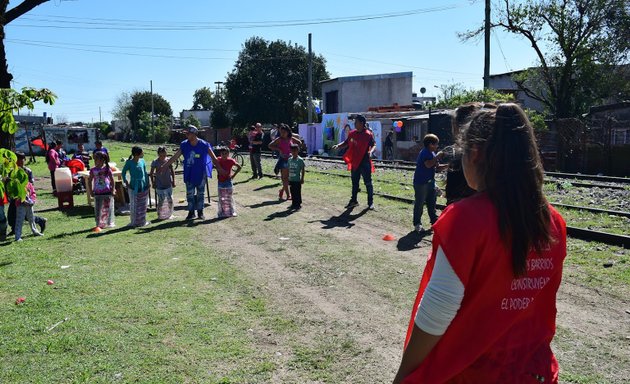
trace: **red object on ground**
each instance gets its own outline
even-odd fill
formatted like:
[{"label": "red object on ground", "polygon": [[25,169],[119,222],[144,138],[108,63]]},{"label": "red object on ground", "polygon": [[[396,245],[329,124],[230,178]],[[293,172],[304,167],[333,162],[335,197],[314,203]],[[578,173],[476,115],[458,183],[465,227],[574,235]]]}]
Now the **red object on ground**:
[{"label": "red object on ground", "polygon": [[391,241],[395,240],[395,237],[393,235],[389,234],[385,234],[382,239],[385,241]]},{"label": "red object on ground", "polygon": [[23,297],[19,297],[18,299],[17,297],[15,304],[16,302],[16,306],[17,305],[21,304],[25,302],[25,298]]},{"label": "red object on ground", "polygon": [[47,280],[47,284],[49,285],[53,285],[54,283],[54,281],[52,280]]},{"label": "red object on ground", "polygon": [[92,231],[95,232],[101,232],[101,228],[97,226],[95,227],[94,227]]}]

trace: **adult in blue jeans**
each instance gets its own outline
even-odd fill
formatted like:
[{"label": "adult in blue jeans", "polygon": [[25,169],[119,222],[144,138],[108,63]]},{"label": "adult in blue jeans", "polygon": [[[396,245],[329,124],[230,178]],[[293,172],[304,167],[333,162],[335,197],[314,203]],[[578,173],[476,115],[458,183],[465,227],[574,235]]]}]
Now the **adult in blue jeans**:
[{"label": "adult in blue jeans", "polygon": [[196,210],[198,219],[206,219],[203,212],[204,206],[205,187],[208,177],[212,176],[212,163],[216,166],[219,173],[223,174],[227,172],[217,164],[217,158],[213,151],[212,146],[204,140],[198,138],[198,128],[190,124],[184,129],[187,139],[180,143],[180,147],[167,162],[160,167],[166,169],[183,154],[184,158],[183,164],[184,170],[184,182],[186,186],[186,193],[188,213],[186,220],[194,220]]},{"label": "adult in blue jeans", "polygon": [[425,232],[422,226],[421,221],[423,210],[423,206],[426,204],[431,224],[434,224],[438,218],[436,211],[435,176],[435,172],[446,169],[447,165],[440,165],[439,162],[444,156],[443,152],[435,153],[439,144],[439,138],[433,134],[427,134],[423,140],[424,147],[420,152],[417,159],[413,182],[415,195],[413,214],[413,224],[416,231],[420,233]]},{"label": "adult in blue jeans", "polygon": [[334,149],[347,149],[343,156],[344,161],[348,164],[348,169],[351,169],[352,191],[352,196],[345,208],[352,208],[358,206],[357,196],[358,196],[360,178],[363,177],[367,192],[367,200],[368,209],[373,210],[375,209],[373,202],[373,187],[371,174],[375,171],[371,158],[371,156],[376,147],[372,132],[366,129],[367,125],[365,117],[358,114],[355,118],[355,129],[349,132],[348,137],[342,142],[332,147]]}]

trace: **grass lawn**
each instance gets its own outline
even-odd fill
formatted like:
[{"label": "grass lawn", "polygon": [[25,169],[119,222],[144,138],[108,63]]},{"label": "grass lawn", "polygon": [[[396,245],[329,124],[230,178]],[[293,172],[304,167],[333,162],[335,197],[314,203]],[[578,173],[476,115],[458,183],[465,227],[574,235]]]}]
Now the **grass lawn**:
[{"label": "grass lawn", "polygon": [[[250,183],[247,163],[234,188],[240,216],[217,222],[214,203],[206,211],[207,221],[184,223],[182,175],[176,175],[177,220],[157,222],[154,210],[147,215],[152,224],[139,229],[126,227],[129,216],[116,216],[116,227],[94,234],[94,209],[86,205],[85,195],[74,195],[75,208],[66,212],[57,211],[57,199],[51,196],[46,165],[40,157],[37,163],[28,166],[35,172],[38,201],[34,209],[49,221],[44,237],[35,237],[24,231],[24,242],[0,242],[0,383],[146,383],[257,383],[280,382],[370,383],[390,381],[397,364],[409,310],[429,245],[427,237],[416,248],[407,246],[403,240],[410,237],[411,205],[379,198],[375,200],[379,210],[347,217],[340,214],[349,196],[350,179],[308,172],[305,187],[305,208],[297,214],[289,214],[277,199],[278,180],[268,178]],[[554,348],[561,353],[562,382],[581,383],[620,382],[630,374],[626,327],[600,340],[594,319],[576,324],[560,317]],[[593,308],[579,300],[574,306],[594,315],[615,318],[617,312],[605,313],[605,305],[630,305],[630,256],[626,249],[569,239],[563,282],[598,294],[592,301],[605,303]],[[375,174],[377,191],[413,197],[413,190],[401,184],[409,180],[405,173],[380,171]],[[121,159],[130,155],[131,144],[107,142],[113,160],[122,168]],[[381,240],[382,233],[394,233],[400,240],[389,244]],[[155,156],[155,146],[144,146],[147,165]],[[272,173],[273,161],[263,160],[264,173]],[[598,364],[599,356],[608,356],[608,365]],[[331,169],[332,173],[347,174],[347,170]],[[23,304],[15,304],[18,297],[26,298]],[[364,191],[358,199],[365,205]],[[429,226],[426,213],[422,224]],[[217,197],[213,181],[212,198]]]}]

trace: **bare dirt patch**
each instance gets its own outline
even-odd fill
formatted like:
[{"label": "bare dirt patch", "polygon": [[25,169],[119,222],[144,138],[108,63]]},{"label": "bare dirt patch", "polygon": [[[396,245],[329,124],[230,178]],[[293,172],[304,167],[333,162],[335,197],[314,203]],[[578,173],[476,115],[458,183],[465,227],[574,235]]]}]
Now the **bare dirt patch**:
[{"label": "bare dirt patch", "polygon": [[[287,211],[289,203],[277,201],[277,188],[272,180],[243,182],[235,187],[239,217],[218,222],[208,227],[208,231],[221,233],[222,240],[212,246],[225,251],[231,261],[251,277],[260,288],[260,294],[269,301],[273,311],[290,320],[291,328],[278,330],[274,324],[261,324],[259,329],[252,330],[254,342],[259,348],[277,356],[273,382],[337,382],[370,383],[391,381],[399,362],[410,307],[426,257],[430,249],[429,239],[414,238],[408,228],[388,220],[389,211],[343,210],[344,196],[317,195],[306,188],[303,209],[296,212]],[[564,372],[563,377],[565,382],[623,382],[630,374],[630,339],[630,303],[603,294],[565,279],[558,296],[558,332],[554,346]],[[398,241],[386,242],[381,239],[385,233],[394,233]]]}]

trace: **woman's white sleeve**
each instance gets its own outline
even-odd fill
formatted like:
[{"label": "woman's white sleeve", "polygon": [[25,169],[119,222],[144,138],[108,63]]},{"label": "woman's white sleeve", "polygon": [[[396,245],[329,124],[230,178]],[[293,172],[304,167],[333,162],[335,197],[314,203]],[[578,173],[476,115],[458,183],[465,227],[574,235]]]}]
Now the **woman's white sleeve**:
[{"label": "woman's white sleeve", "polygon": [[432,335],[439,336],[444,334],[460,307],[464,294],[464,287],[452,268],[441,247],[439,245],[436,255],[435,263],[431,277],[419,305],[415,320],[415,324],[422,330]]}]

